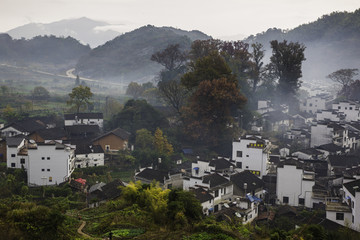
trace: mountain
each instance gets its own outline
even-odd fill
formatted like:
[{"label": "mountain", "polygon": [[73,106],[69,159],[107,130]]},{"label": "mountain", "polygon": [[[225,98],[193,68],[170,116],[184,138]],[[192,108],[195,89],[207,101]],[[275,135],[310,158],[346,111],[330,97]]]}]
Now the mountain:
[{"label": "mountain", "polygon": [[15,65],[29,65],[30,63],[34,63],[46,65],[74,65],[82,55],[86,54],[91,50],[89,46],[82,45],[79,41],[71,37],[63,38],[52,36],[39,36],[35,37],[30,40],[23,39],[17,40],[6,34],[0,34],[0,62]]},{"label": "mountain", "polygon": [[46,24],[38,23],[32,23],[21,26],[8,31],[7,33],[15,39],[19,39],[23,38],[30,39],[36,36],[52,35],[60,37],[65,37],[70,36],[74,38],[79,40],[82,44],[88,44],[92,47],[99,46],[121,34],[119,32],[110,30],[101,30],[110,25],[106,22],[96,21],[83,17],[78,19],[71,19],[63,20],[56,22]]},{"label": "mountain", "polygon": [[123,82],[127,83],[132,81],[143,82],[152,80],[159,72],[162,68],[161,65],[150,60],[151,55],[166,48],[170,44],[179,44],[182,50],[189,51],[192,41],[199,39],[202,40],[212,38],[198,31],[186,31],[169,27],[157,27],[148,25],[119,36],[103,45],[91,50],[91,52],[80,59],[76,67],[76,73],[83,77],[109,80],[119,82]]},{"label": "mountain", "polygon": [[342,68],[360,68],[360,9],[353,12],[335,12],[321,17],[316,21],[306,24],[301,25],[291,30],[285,31],[275,28],[269,29],[265,32],[260,33],[255,36],[248,37],[245,41],[249,43],[259,42],[264,45],[268,58],[271,54],[270,41],[275,40],[281,41],[285,40],[295,42],[303,43],[306,47],[305,54],[306,60],[303,64],[303,80],[308,81],[321,80],[325,79],[327,75]]}]

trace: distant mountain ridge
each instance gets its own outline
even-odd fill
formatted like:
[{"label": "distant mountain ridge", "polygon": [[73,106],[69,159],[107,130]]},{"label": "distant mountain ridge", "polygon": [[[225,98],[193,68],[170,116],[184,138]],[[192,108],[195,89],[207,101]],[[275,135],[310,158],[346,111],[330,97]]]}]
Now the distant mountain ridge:
[{"label": "distant mountain ridge", "polygon": [[77,19],[68,19],[46,24],[40,23],[31,23],[12,29],[7,32],[12,38],[19,39],[23,38],[30,39],[36,36],[53,35],[59,37],[66,37],[70,36],[78,40],[85,45],[88,44],[92,47],[96,47],[103,44],[107,41],[111,40],[122,33],[116,31],[110,30],[103,31],[98,29],[105,26],[109,26],[110,24],[100,21],[95,21],[84,17]]},{"label": "distant mountain ridge", "polygon": [[316,21],[307,24],[303,24],[289,31],[285,31],[274,28],[255,35],[250,36],[244,41],[250,43],[259,42],[263,44],[266,50],[268,57],[271,53],[269,41],[273,40],[283,41],[284,40],[302,43],[306,46],[305,54],[306,60],[303,64],[303,79],[308,80],[312,80],[325,79],[325,76],[341,68],[360,68],[360,9],[353,12],[335,12],[321,17]]},{"label": "distant mountain ridge", "polygon": [[119,36],[103,45],[94,49],[88,54],[82,57],[79,61],[76,67],[76,73],[84,77],[100,79],[105,79],[118,82],[118,81],[127,83],[133,81],[143,82],[152,80],[159,72],[162,68],[161,65],[150,60],[151,55],[166,48],[170,44],[179,44],[182,50],[186,51],[190,49],[192,41],[197,40],[203,40],[211,38],[211,37],[199,31],[186,31],[169,27],[157,27],[148,25]]}]

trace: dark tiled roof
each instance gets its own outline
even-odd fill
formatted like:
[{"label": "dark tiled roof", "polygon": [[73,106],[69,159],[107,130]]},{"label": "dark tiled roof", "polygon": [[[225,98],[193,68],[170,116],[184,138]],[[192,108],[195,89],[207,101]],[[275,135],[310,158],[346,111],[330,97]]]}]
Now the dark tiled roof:
[{"label": "dark tiled roof", "polygon": [[117,128],[104,134],[100,136],[93,140],[94,141],[95,141],[111,134],[112,134],[124,140],[128,140],[130,135],[131,135],[130,133],[125,130],[124,130],[120,128]]},{"label": "dark tiled roof", "polygon": [[264,187],[264,182],[256,176],[250,172],[248,171],[243,171],[243,172],[232,175],[230,177],[231,182],[235,185],[240,189],[244,189],[244,183],[248,184],[247,185],[247,190],[251,191]]},{"label": "dark tiled roof", "polygon": [[66,138],[67,135],[65,129],[63,128],[52,128],[48,129],[42,129],[32,132],[38,134],[39,136],[45,140],[60,140]]},{"label": "dark tiled roof", "polygon": [[343,184],[343,185],[355,198],[355,192],[359,192],[360,190],[360,179],[357,180]]},{"label": "dark tiled roof", "polygon": [[19,145],[23,140],[26,137],[23,135],[17,135],[19,136],[12,137],[8,137],[6,138],[6,142],[7,146],[11,147],[15,147],[19,146]]},{"label": "dark tiled roof", "polygon": [[269,162],[271,162],[275,164],[278,164],[280,161],[280,156],[278,156],[270,155],[269,158]]},{"label": "dark tiled roof", "polygon": [[359,165],[360,161],[360,158],[356,156],[342,155],[329,155],[328,158],[331,165],[331,166],[346,167],[351,167]]},{"label": "dark tiled roof", "polygon": [[141,178],[150,181],[150,182],[154,180],[160,182],[160,183],[164,183],[164,179],[169,179],[169,175],[167,172],[163,172],[161,171],[148,168],[145,168],[143,171],[139,172],[136,176],[137,178]]},{"label": "dark tiled roof", "polygon": [[7,125],[2,129],[4,129],[8,127],[12,127],[22,132],[29,132],[29,133],[37,130],[46,128],[46,125],[42,122],[39,120],[31,118],[30,118],[19,121],[13,122]]},{"label": "dark tiled roof", "polygon": [[343,149],[343,148],[333,143],[328,143],[330,144],[324,144],[317,147],[315,148],[327,151],[333,153],[340,151],[344,150]]},{"label": "dark tiled roof", "polygon": [[76,115],[78,119],[103,119],[103,113],[74,113],[70,114],[64,114],[64,119],[67,120],[75,120],[75,117]]},{"label": "dark tiled roof", "polygon": [[208,201],[214,198],[209,192],[202,188],[199,188],[191,190],[195,194],[196,198],[201,202],[199,203],[203,203]]},{"label": "dark tiled roof", "polygon": [[216,173],[213,174],[207,175],[206,174],[203,178],[203,183],[210,184],[210,188],[212,188],[225,184],[230,183],[228,182],[230,181]]},{"label": "dark tiled roof", "polygon": [[229,163],[231,162],[223,158],[221,158],[219,159],[211,160],[209,164],[209,166],[215,167],[216,172],[217,171],[221,170],[228,169],[232,166],[232,167],[236,167],[231,163]]},{"label": "dark tiled roof", "polygon": [[83,154],[100,153],[105,153],[100,145],[91,145],[83,144],[81,145],[76,145],[75,155],[76,154]]},{"label": "dark tiled roof", "polygon": [[71,126],[65,126],[66,132],[70,134],[83,134],[87,133],[96,134],[100,132],[100,129],[98,125],[75,125]]},{"label": "dark tiled roof", "polygon": [[123,187],[125,186],[121,180],[117,179],[113,181],[109,183],[108,183],[100,189],[102,189],[102,191],[106,197],[106,199],[113,199],[120,196],[121,192],[122,191],[120,187],[122,186]]},{"label": "dark tiled roof", "polygon": [[296,152],[299,152],[304,153],[308,155],[319,155],[323,154],[322,152],[314,148],[310,148],[306,149],[303,149]]}]

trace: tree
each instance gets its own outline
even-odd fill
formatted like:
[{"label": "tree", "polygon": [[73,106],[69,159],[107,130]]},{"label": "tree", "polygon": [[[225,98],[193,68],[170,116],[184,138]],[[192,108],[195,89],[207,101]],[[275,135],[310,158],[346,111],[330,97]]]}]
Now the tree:
[{"label": "tree", "polygon": [[170,106],[179,114],[182,107],[185,103],[188,96],[189,95],[187,89],[181,84],[179,80],[174,79],[166,81],[162,81],[158,83],[159,94],[164,101]]},{"label": "tree", "polygon": [[342,89],[341,90],[344,96],[348,96],[347,93],[350,89],[348,89],[351,84],[355,82],[354,77],[358,75],[358,69],[340,69],[326,76],[328,78],[335,82],[340,84]]},{"label": "tree", "polygon": [[172,71],[179,69],[183,65],[186,60],[186,54],[180,50],[180,45],[178,44],[172,44],[163,50],[164,51],[154,53],[151,57],[151,60],[156,62],[164,66],[166,70],[171,72]]},{"label": "tree", "polygon": [[194,140],[204,143],[210,146],[217,146],[222,137],[227,136],[231,138],[231,134],[228,133],[231,128],[233,132],[234,117],[233,119],[234,112],[246,103],[246,98],[241,94],[236,82],[232,80],[229,81],[227,78],[219,78],[221,79],[206,80],[202,81],[195,92],[190,98],[188,106],[184,107],[182,111],[185,128],[185,132]]},{"label": "tree", "polygon": [[263,45],[260,43],[255,43],[251,45],[253,50],[251,56],[253,61],[251,73],[252,87],[252,92],[255,93],[258,85],[261,79],[263,72],[264,72],[263,63],[264,54],[265,50],[263,50]]},{"label": "tree", "polygon": [[75,81],[75,86],[79,86],[80,84],[80,79],[79,75],[77,75]]},{"label": "tree", "polygon": [[155,150],[156,150],[159,155],[164,155],[169,156],[173,154],[173,148],[171,144],[170,144],[160,128],[157,128],[154,134],[154,138],[153,142]]},{"label": "tree", "polygon": [[236,79],[232,72],[230,68],[227,64],[222,56],[217,52],[211,52],[209,55],[201,58],[199,58],[195,61],[191,62],[189,66],[191,70],[182,76],[181,82],[187,89],[192,90],[196,88],[202,81],[209,80],[224,78],[228,79],[228,81],[236,82]]},{"label": "tree", "polygon": [[76,112],[79,113],[81,107],[85,107],[89,104],[91,103],[90,100],[92,98],[93,94],[90,89],[89,87],[80,85],[80,86],[73,88],[71,93],[69,93],[69,95],[70,99],[67,102],[68,105],[74,105],[76,109]]},{"label": "tree", "polygon": [[276,40],[270,42],[272,49],[272,55],[270,59],[272,65],[275,73],[278,79],[278,89],[279,93],[285,97],[294,97],[296,92],[301,85],[300,79],[302,76],[302,71],[301,69],[303,60],[306,60],[304,54],[305,48],[306,47],[296,42],[297,43],[290,42],[289,44],[285,39],[283,42],[279,42]]},{"label": "tree", "polygon": [[34,99],[40,100],[44,100],[49,98],[50,95],[48,90],[41,86],[37,86],[37,88],[36,86],[32,92],[32,95]]},{"label": "tree", "polygon": [[128,86],[127,91],[126,89],[126,94],[129,95],[130,95],[135,99],[139,98],[142,94],[144,92],[144,88],[139,84],[135,82],[131,82]]},{"label": "tree", "polygon": [[3,117],[8,123],[17,119],[18,118],[18,114],[14,108],[13,108],[9,105],[8,104],[4,110],[3,108]]}]

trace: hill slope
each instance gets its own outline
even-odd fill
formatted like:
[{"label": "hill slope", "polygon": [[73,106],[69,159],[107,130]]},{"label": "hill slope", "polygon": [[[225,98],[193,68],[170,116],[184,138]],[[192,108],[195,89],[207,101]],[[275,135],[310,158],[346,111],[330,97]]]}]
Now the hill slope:
[{"label": "hill slope", "polygon": [[76,40],[70,37],[64,38],[60,38],[53,36],[39,36],[29,40],[22,39],[20,40],[14,40],[7,34],[0,34],[0,62],[15,65],[28,65],[32,63],[43,65],[58,65],[73,66],[81,56],[90,51],[90,47],[81,44]]},{"label": "hill slope", "polygon": [[21,26],[8,31],[7,33],[15,39],[19,39],[23,38],[30,39],[36,36],[51,35],[60,37],[64,36],[65,37],[70,36],[74,38],[79,40],[82,44],[88,44],[92,47],[99,46],[121,34],[115,31],[109,30],[104,31],[99,29],[109,25],[107,22],[96,21],[83,17],[84,18],[63,20],[47,24],[37,23],[32,23]]},{"label": "hill slope", "polygon": [[201,39],[208,39],[210,37],[198,31],[193,31],[189,32],[168,27],[156,27],[148,25],[117,37],[111,41],[109,41],[105,44],[94,49],[87,55],[80,59],[76,67],[76,72],[81,76],[98,79],[100,78],[118,82],[129,82],[133,81],[142,82],[152,80],[162,68],[162,66],[150,60],[152,54],[156,52],[164,49],[170,44],[179,44],[184,51],[190,49],[192,40]]},{"label": "hill slope", "polygon": [[353,13],[343,12],[336,12],[323,16],[314,22],[302,25],[289,31],[283,31],[280,29],[269,29],[265,32],[246,38],[247,43],[260,42],[266,47],[268,57],[271,53],[269,41],[276,39],[280,41],[285,40],[303,43],[306,47],[305,54],[306,60],[303,65],[303,80],[314,80],[325,79],[325,76],[341,68],[360,68],[360,8]]}]

